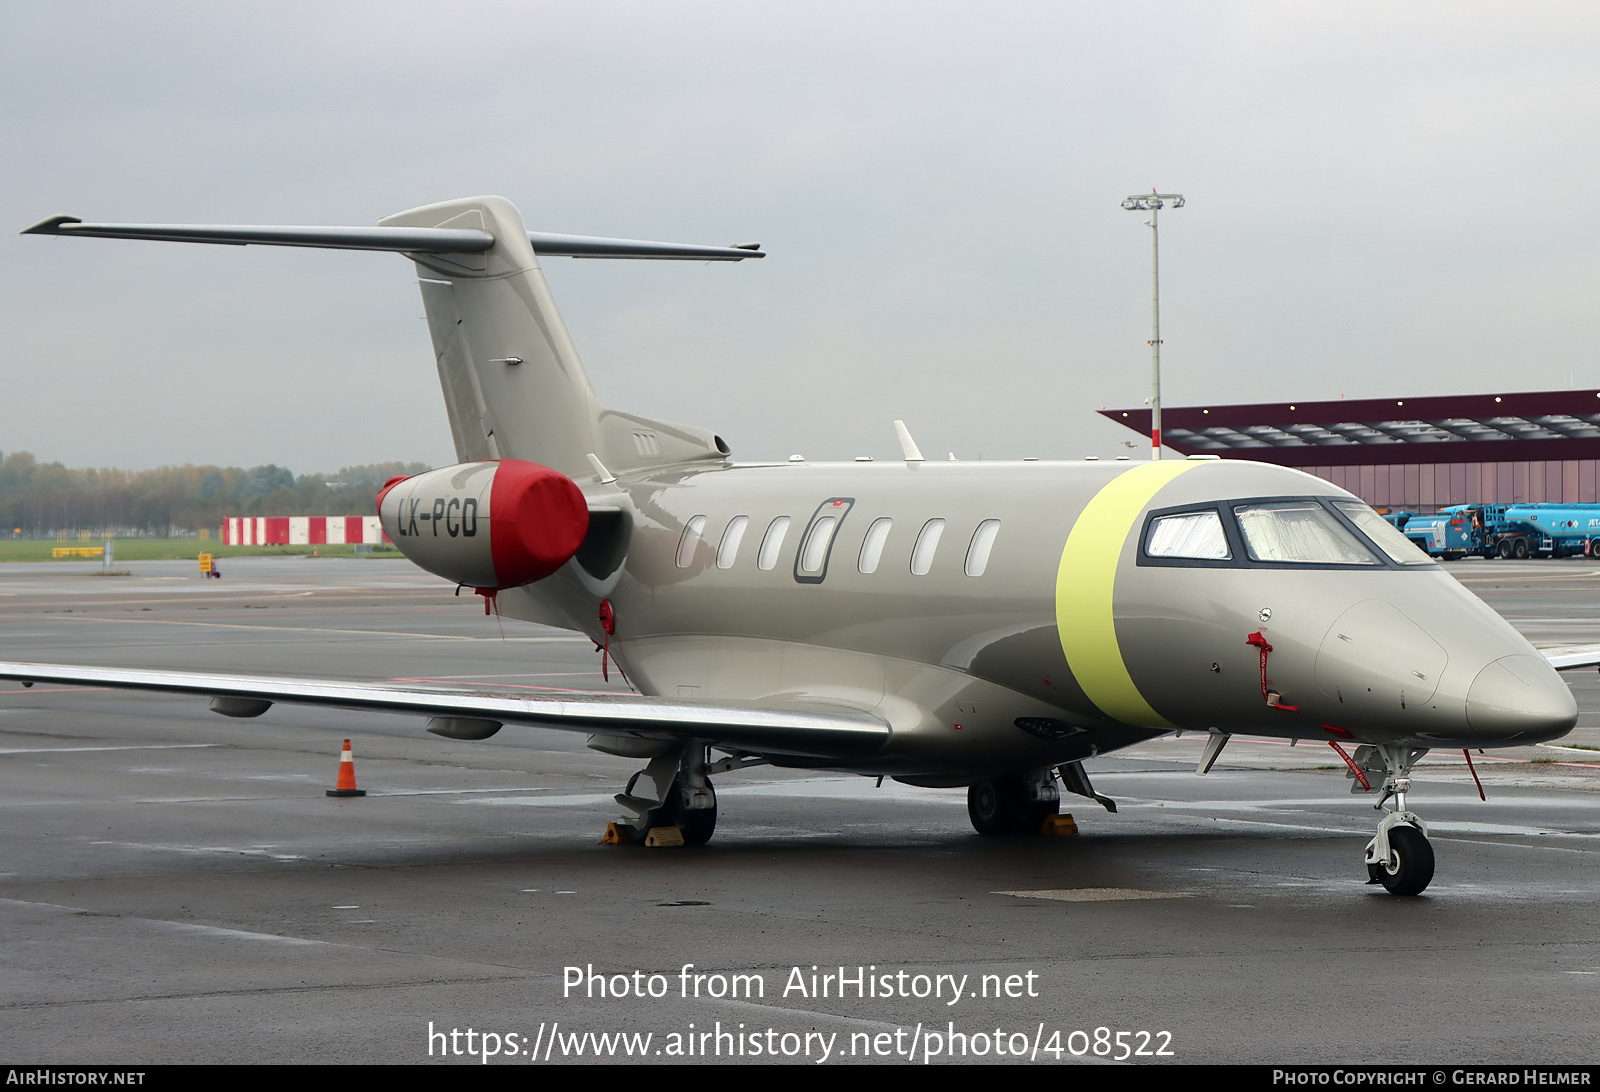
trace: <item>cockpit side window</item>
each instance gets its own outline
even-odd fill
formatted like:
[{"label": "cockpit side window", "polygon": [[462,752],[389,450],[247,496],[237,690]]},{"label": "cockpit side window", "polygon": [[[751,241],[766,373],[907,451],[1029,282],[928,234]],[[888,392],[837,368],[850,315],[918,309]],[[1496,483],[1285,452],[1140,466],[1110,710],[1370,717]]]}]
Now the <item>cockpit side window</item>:
[{"label": "cockpit side window", "polygon": [[1154,511],[1148,518],[1141,537],[1137,560],[1138,565],[1169,566],[1196,568],[1235,567],[1243,565],[1243,545],[1237,527],[1225,505],[1212,504]]},{"label": "cockpit side window", "polygon": [[1248,555],[1253,561],[1300,564],[1375,566],[1380,563],[1361,541],[1328,510],[1315,500],[1306,499],[1235,505],[1233,510],[1239,522]]},{"label": "cockpit side window", "polygon": [[1151,558],[1178,558],[1208,560],[1226,560],[1232,557],[1221,517],[1215,509],[1156,517],[1152,522],[1145,541],[1145,553]]}]

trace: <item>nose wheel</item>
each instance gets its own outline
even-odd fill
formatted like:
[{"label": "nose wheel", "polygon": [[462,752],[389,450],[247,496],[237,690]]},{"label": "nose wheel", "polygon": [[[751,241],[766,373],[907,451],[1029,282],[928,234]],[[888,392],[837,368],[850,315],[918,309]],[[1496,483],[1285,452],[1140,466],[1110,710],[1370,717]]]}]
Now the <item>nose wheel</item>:
[{"label": "nose wheel", "polygon": [[1411,825],[1397,825],[1388,831],[1388,855],[1374,861],[1374,848],[1369,845],[1367,869],[1370,884],[1380,884],[1394,895],[1416,895],[1425,889],[1433,877],[1435,861],[1432,845],[1421,831]]},{"label": "nose wheel", "polygon": [[1409,896],[1420,894],[1431,882],[1435,869],[1435,856],[1427,835],[1427,827],[1420,817],[1406,807],[1406,794],[1410,788],[1409,770],[1427,750],[1388,744],[1360,747],[1351,765],[1353,777],[1356,769],[1385,772],[1381,798],[1374,808],[1384,812],[1377,834],[1366,848],[1365,860],[1369,884],[1381,885],[1392,894]]}]

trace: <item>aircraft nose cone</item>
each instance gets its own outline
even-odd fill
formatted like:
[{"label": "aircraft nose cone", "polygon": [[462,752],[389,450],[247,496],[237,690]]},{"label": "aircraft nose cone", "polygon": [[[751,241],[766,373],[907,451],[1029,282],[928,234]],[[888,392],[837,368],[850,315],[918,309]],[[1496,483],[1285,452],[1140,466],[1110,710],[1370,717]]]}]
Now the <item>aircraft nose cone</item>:
[{"label": "aircraft nose cone", "polygon": [[1474,736],[1505,742],[1513,740],[1530,743],[1556,738],[1569,732],[1576,724],[1577,708],[1571,691],[1545,660],[1531,655],[1508,655],[1492,662],[1480,671],[1469,688],[1466,703],[1466,717]]}]

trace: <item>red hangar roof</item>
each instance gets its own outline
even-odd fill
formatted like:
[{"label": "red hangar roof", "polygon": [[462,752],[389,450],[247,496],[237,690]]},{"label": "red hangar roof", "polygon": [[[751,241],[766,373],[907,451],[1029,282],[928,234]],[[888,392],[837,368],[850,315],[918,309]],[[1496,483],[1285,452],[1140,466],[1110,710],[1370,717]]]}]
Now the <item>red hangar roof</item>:
[{"label": "red hangar roof", "polygon": [[[1226,458],[1244,458],[1294,467],[1338,465],[1588,459],[1600,458],[1600,392],[1593,389],[1519,393],[1162,408],[1162,444],[1184,454],[1211,454]],[[1101,409],[1099,413],[1148,437],[1151,411],[1145,407],[1136,409]]]}]

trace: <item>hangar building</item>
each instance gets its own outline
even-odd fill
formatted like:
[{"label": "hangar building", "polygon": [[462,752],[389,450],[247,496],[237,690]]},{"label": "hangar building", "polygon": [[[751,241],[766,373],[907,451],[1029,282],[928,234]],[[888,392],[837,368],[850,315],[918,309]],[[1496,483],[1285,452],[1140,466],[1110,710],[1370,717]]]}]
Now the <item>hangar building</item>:
[{"label": "hangar building", "polygon": [[[1346,488],[1376,508],[1431,513],[1444,506],[1463,503],[1596,502],[1600,449],[1600,391],[1590,390],[1185,407],[1162,407],[1163,446],[1181,453],[1259,460],[1300,469]],[[1103,415],[1149,438],[1150,408],[1100,410]]]}]

